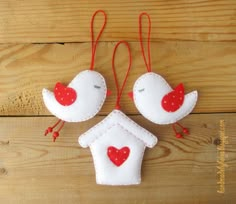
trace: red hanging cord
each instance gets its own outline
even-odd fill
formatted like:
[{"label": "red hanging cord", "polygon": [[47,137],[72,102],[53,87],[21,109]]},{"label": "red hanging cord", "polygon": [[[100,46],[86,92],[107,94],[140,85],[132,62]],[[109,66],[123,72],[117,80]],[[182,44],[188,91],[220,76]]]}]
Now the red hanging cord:
[{"label": "red hanging cord", "polygon": [[[97,44],[105,27],[107,21],[107,17],[105,12],[102,10],[97,10],[93,15],[91,21],[91,26],[90,30],[91,34],[91,43],[92,47],[91,52],[92,50],[91,61],[90,70],[93,70],[94,69],[95,57],[96,50]],[[101,29],[95,41],[94,42],[94,37],[93,26],[95,17],[98,13],[102,13],[104,16],[104,21]]]},{"label": "red hanging cord", "polygon": [[[148,72],[151,72],[151,64],[150,43],[151,26],[151,20],[149,14],[148,14],[145,12],[144,12],[139,15],[139,37],[142,53],[146,67]],[[147,16],[148,20],[148,37],[147,41],[148,45],[148,63],[145,55],[145,53],[143,44],[142,31],[142,16],[145,16],[143,15]]]},{"label": "red hanging cord", "polygon": [[[119,41],[116,45],[114,49],[112,60],[112,67],[115,83],[117,91],[117,95],[116,104],[115,108],[119,110],[120,108],[120,101],[123,90],[126,83],[131,66],[132,57],[131,56],[131,51],[129,45],[126,41]],[[115,69],[115,57],[116,51],[118,47],[121,43],[124,43],[128,49],[129,57],[129,63],[128,67],[124,80],[122,84],[121,88],[120,90],[119,85],[116,72]]]}]

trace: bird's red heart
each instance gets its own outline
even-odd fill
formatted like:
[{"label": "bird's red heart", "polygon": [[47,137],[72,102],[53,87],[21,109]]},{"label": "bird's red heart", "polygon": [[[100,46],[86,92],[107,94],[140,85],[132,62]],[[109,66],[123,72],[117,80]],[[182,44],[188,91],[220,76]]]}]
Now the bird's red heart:
[{"label": "bird's red heart", "polygon": [[76,91],[72,88],[64,86],[64,85],[59,82],[55,85],[54,92],[55,97],[58,102],[59,103],[64,106],[68,106],[74,103],[77,97]]},{"label": "bird's red heart", "polygon": [[107,150],[107,154],[109,158],[115,165],[119,167],[120,166],[126,161],[129,156],[130,152],[130,151],[129,147],[124,147],[120,149],[115,148],[117,147],[109,146]]},{"label": "bird's red heart", "polygon": [[162,100],[162,106],[165,111],[170,112],[174,112],[178,110],[182,105],[184,101],[184,87],[182,83],[175,88],[175,89],[164,96]]}]

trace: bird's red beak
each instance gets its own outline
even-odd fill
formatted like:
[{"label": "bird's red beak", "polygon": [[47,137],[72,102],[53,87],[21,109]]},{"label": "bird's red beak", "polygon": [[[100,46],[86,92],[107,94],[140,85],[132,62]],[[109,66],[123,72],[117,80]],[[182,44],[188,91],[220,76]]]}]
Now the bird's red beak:
[{"label": "bird's red beak", "polygon": [[111,96],[112,93],[111,90],[107,89],[106,97],[107,95],[108,97]]},{"label": "bird's red beak", "polygon": [[133,95],[133,91],[132,91],[128,93],[128,95],[131,99],[133,101],[134,100]]}]

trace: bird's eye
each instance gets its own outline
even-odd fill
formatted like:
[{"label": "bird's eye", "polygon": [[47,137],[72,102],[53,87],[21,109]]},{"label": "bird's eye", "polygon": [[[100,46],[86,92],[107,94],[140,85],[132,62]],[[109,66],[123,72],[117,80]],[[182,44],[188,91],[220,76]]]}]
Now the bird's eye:
[{"label": "bird's eye", "polygon": [[142,92],[146,89],[142,88],[144,89],[140,89],[137,91]]},{"label": "bird's eye", "polygon": [[94,88],[99,89],[101,88],[101,86],[95,85],[94,84]]}]

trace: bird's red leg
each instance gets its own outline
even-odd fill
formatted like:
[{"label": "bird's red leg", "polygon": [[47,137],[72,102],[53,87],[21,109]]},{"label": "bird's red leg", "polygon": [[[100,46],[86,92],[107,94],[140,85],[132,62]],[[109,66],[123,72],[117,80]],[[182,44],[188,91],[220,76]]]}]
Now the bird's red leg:
[{"label": "bird's red leg", "polygon": [[183,138],[182,134],[177,132],[175,126],[175,124],[172,124],[172,127],[174,131],[177,138]]},{"label": "bird's red leg", "polygon": [[43,135],[47,136],[47,134],[52,132],[55,127],[61,122],[60,118],[52,127],[48,127],[45,131],[45,134]]},{"label": "bird's red leg", "polygon": [[58,129],[58,130],[53,132],[53,142],[55,142],[57,138],[58,136],[59,138],[59,133],[63,127],[65,123],[65,120],[64,122],[63,120],[61,125]]},{"label": "bird's red leg", "polygon": [[189,135],[189,130],[181,125],[182,124],[176,123],[178,126],[182,128],[184,134]]}]

